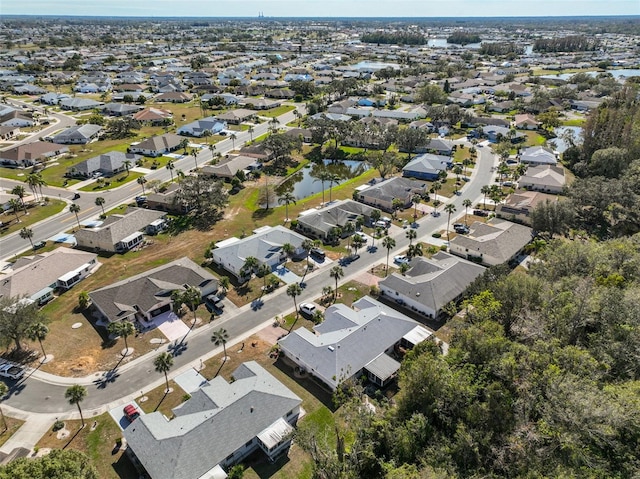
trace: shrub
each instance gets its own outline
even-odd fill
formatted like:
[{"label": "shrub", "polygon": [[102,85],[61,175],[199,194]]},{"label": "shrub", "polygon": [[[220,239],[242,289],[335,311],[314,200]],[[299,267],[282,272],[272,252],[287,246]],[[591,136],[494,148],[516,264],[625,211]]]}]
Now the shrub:
[{"label": "shrub", "polygon": [[60,430],[64,428],[64,422],[59,420],[56,420],[54,423],[52,430],[55,432]]},{"label": "shrub", "polygon": [[441,236],[441,234],[437,232],[435,233],[434,234],[433,232],[432,237],[436,238],[440,238]]}]

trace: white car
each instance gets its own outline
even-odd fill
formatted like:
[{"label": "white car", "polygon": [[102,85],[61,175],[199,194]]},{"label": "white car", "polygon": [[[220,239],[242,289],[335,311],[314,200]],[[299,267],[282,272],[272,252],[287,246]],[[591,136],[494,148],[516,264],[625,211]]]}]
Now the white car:
[{"label": "white car", "polygon": [[20,379],[24,375],[25,369],[24,367],[15,364],[8,362],[0,365],[0,376],[12,379]]},{"label": "white car", "polygon": [[368,239],[365,233],[361,232],[357,232],[354,234],[358,236],[366,243],[368,240]]},{"label": "white car", "polygon": [[313,316],[313,315],[317,309],[316,305],[312,303],[302,303],[299,308],[300,312],[308,316]]},{"label": "white car", "polygon": [[398,256],[394,256],[394,263],[399,264],[407,264],[411,261],[410,260],[407,255],[396,255]]}]

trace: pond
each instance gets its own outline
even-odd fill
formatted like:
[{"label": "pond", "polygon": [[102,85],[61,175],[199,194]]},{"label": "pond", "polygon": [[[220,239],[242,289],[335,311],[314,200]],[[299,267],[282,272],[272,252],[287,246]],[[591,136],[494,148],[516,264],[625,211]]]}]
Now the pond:
[{"label": "pond", "polygon": [[556,151],[562,153],[568,149],[569,145],[563,140],[563,135],[568,131],[572,131],[574,136],[574,142],[578,145],[582,143],[582,127],[574,126],[562,126],[554,129],[554,133],[558,136],[552,140],[556,146]]},{"label": "pond", "polygon": [[340,184],[349,179],[357,177],[369,169],[369,164],[362,161],[334,161],[326,159],[321,164],[313,163],[306,166],[286,179],[276,189],[276,194],[292,193],[296,200],[302,199],[317,193],[322,192],[323,187],[322,182],[318,178],[324,171],[335,175],[337,181],[329,185],[329,181],[324,181],[324,188],[328,196],[328,190]]}]

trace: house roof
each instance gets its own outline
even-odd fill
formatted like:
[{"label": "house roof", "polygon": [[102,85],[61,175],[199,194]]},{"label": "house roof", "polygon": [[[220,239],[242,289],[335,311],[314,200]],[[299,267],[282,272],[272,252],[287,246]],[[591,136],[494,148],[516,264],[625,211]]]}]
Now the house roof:
[{"label": "house roof", "polygon": [[74,126],[70,127],[51,138],[54,143],[64,143],[76,140],[88,140],[92,138],[102,130],[102,126],[91,124],[83,124],[85,125]]},{"label": "house roof", "polygon": [[13,297],[30,296],[53,284],[62,276],[79,268],[97,258],[95,253],[86,252],[60,247],[52,251],[31,256],[20,257],[12,266],[12,271],[8,274],[0,276],[0,297]]},{"label": "house roof", "polygon": [[42,156],[59,151],[61,152],[68,151],[68,147],[59,144],[41,141],[37,141],[32,143],[24,144],[19,145],[4,151],[0,152],[0,158],[6,160],[18,161],[25,160],[34,160]]},{"label": "house roof", "polygon": [[93,291],[89,293],[92,300],[107,317],[111,321],[116,321],[138,310],[148,311],[168,297],[175,290],[183,290],[187,285],[195,287],[209,284],[213,281],[217,282],[215,277],[189,259],[185,257],[137,275]]},{"label": "house roof", "polygon": [[131,146],[139,149],[160,152],[177,148],[183,139],[181,137],[172,133],[168,133],[166,134],[152,137]]},{"label": "house roof", "polygon": [[237,155],[213,165],[206,165],[201,169],[201,173],[214,176],[223,177],[233,177],[239,170],[243,170],[251,165],[256,164],[258,160],[254,157],[241,155]]},{"label": "house roof", "polygon": [[123,167],[125,161],[131,161],[132,165],[141,157],[140,155],[125,153],[117,151],[112,151],[88,159],[77,164],[72,168],[79,173],[87,175],[97,171],[112,172],[117,170]]},{"label": "house roof", "polygon": [[[418,323],[399,312],[366,296],[353,304],[353,309],[341,303],[333,305],[326,309],[324,322],[314,327],[315,333],[301,327],[278,341],[286,356],[290,357],[328,385],[335,389],[340,382],[356,374],[369,363],[395,344],[416,327],[421,327]],[[426,337],[430,335],[427,331]]]},{"label": "house roof", "polygon": [[531,240],[531,228],[496,218],[492,218],[487,223],[475,222],[471,225],[469,235],[457,235],[450,242],[452,246],[468,249],[469,254],[476,255],[480,254],[492,257],[504,262],[508,261]]},{"label": "house roof", "polygon": [[565,178],[563,166],[549,165],[536,165],[528,168],[525,174],[520,177],[518,184],[542,186],[563,187],[565,184]]},{"label": "house roof", "polygon": [[441,310],[446,304],[460,296],[474,280],[484,272],[485,268],[479,265],[444,252],[438,252],[431,258],[415,257],[410,264],[411,268],[404,275],[396,273],[386,277],[379,285],[401,294],[437,312]]},{"label": "house roof", "polygon": [[171,111],[162,109],[154,108],[147,108],[133,115],[133,118],[139,121],[156,121],[172,117],[173,115]]},{"label": "house roof", "polygon": [[416,157],[403,167],[403,172],[413,172],[426,173],[436,175],[441,171],[446,171],[447,168],[451,161],[451,157],[440,155],[436,155],[427,153]]},{"label": "house roof", "polygon": [[359,216],[370,216],[374,208],[352,200],[345,200],[337,202],[319,210],[313,210],[312,212],[299,216],[298,221],[299,225],[306,226],[313,229],[321,231],[326,235],[334,226],[344,226],[347,222],[351,221],[355,222]]},{"label": "house roof", "polygon": [[216,116],[217,120],[230,121],[234,121],[243,120],[250,117],[255,116],[256,112],[251,110],[245,109],[236,109]]},{"label": "house roof", "polygon": [[517,190],[508,196],[502,204],[498,205],[498,210],[502,213],[515,213],[519,212],[527,215],[537,205],[547,200],[554,202],[559,201],[557,196],[534,191]]},{"label": "house roof", "polygon": [[277,425],[280,419],[300,405],[301,399],[254,361],[250,361],[241,365],[232,375],[236,381],[228,384],[222,377],[216,377],[201,388],[192,393],[191,398],[173,410],[176,417],[169,422],[160,411],[141,416],[124,431],[128,444],[152,478],[192,479],[201,477],[237,450],[273,425]]},{"label": "house roof", "polygon": [[359,191],[360,195],[368,199],[374,199],[391,203],[395,197],[403,201],[408,201],[413,194],[426,191],[429,185],[425,182],[421,181],[398,177],[393,177],[386,180]]},{"label": "house roof", "polygon": [[540,146],[534,146],[523,149],[520,154],[520,161],[524,163],[547,164],[553,165],[557,164],[557,160],[556,156],[553,151],[547,148]]},{"label": "house roof", "polygon": [[64,98],[60,101],[60,105],[64,108],[74,109],[79,108],[94,108],[103,104],[97,101],[85,98],[77,98],[71,97],[69,98]]},{"label": "house roof", "polygon": [[188,134],[196,136],[201,136],[206,130],[213,134],[220,131],[225,128],[226,124],[215,117],[212,116],[198,120],[182,126],[177,131],[178,134]]}]

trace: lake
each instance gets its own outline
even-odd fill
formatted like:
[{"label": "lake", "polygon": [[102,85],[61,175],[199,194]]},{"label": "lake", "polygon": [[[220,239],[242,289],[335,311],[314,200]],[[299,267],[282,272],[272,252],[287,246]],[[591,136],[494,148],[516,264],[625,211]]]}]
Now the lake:
[{"label": "lake", "polygon": [[[317,179],[318,174],[325,169],[339,178],[338,182],[331,185],[332,188],[340,184],[349,179],[359,176],[370,168],[368,163],[361,161],[340,161],[324,160],[322,165],[313,163],[303,168],[289,177],[276,188],[276,193],[281,195],[287,192],[292,194],[298,200],[305,198],[314,194],[322,192],[322,182]],[[325,181],[324,187],[327,195],[326,199],[328,202],[329,187],[329,183]]]},{"label": "lake", "polygon": [[[622,79],[634,76],[640,76],[640,69],[616,69],[612,70],[607,70],[606,73],[610,73],[614,78],[618,79]],[[546,75],[542,75],[541,78],[568,80],[578,72],[574,73],[567,73],[552,75],[554,74]],[[584,72],[588,75],[594,77],[603,72],[590,71]]]}]

